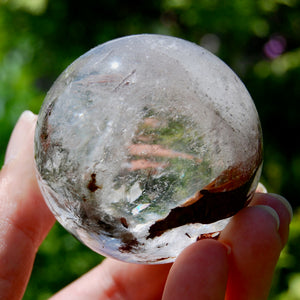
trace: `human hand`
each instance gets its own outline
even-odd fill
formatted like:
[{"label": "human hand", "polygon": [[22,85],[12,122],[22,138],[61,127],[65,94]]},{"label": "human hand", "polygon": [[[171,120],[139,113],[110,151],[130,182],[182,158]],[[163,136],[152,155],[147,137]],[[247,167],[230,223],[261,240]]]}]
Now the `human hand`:
[{"label": "human hand", "polygon": [[[292,216],[291,208],[286,200],[277,195],[256,193],[249,207],[245,208],[234,216],[217,241],[209,239],[197,242],[186,248],[179,256],[174,264],[156,265],[139,265],[120,262],[109,258],[73,283],[52,297],[52,300],[67,299],[158,299],[234,299],[267,299],[275,266],[281,251],[287,241],[289,224]],[[29,279],[36,252],[55,220],[42,198],[35,177],[33,157],[33,139],[36,117],[27,111],[21,117],[15,128],[8,146],[4,165],[0,175],[0,299],[21,299]]]}]

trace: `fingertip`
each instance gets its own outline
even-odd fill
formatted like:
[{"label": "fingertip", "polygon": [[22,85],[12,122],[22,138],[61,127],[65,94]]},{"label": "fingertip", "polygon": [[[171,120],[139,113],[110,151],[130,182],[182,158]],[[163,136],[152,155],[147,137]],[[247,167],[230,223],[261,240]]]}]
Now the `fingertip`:
[{"label": "fingertip", "polygon": [[230,251],[230,247],[212,239],[205,239],[197,242],[189,246],[181,253],[171,268],[164,290],[163,299],[175,299],[224,299],[225,295],[228,271],[228,254]]},{"label": "fingertip", "polygon": [[[228,245],[230,245],[235,252],[237,248],[244,247],[251,250],[255,250],[255,247],[259,248],[264,242],[271,242],[271,240],[279,240],[279,235],[278,230],[280,227],[280,219],[275,209],[267,205],[260,204],[254,206],[245,208],[233,217],[229,223],[221,233],[219,239],[219,241]],[[256,250],[259,251],[260,249]]]},{"label": "fingertip", "polygon": [[216,257],[220,257],[220,259],[226,259],[226,256],[231,253],[231,249],[230,245],[224,244],[216,240],[211,238],[206,238],[208,239],[201,240],[192,244],[183,250],[179,256],[176,261],[177,262],[186,261],[184,262],[190,261],[195,262],[203,260],[201,259],[205,259],[207,260],[209,256]]},{"label": "fingertip", "polygon": [[10,162],[9,161],[13,160],[18,156],[24,145],[28,135],[32,134],[33,129],[34,130],[37,118],[37,115],[33,114],[31,111],[27,110],[22,113],[11,135],[7,148],[5,156],[4,164],[8,164]]},{"label": "fingertip", "polygon": [[292,220],[293,216],[293,210],[291,205],[287,200],[287,199],[280,195],[272,193],[269,193],[268,195],[273,197],[280,201],[285,207],[289,213],[290,218],[290,222]]},{"label": "fingertip", "polygon": [[280,224],[280,220],[278,215],[276,211],[276,210],[269,206],[265,205],[257,205],[254,207],[259,208],[264,210],[272,216],[275,222],[276,230],[279,230]]},{"label": "fingertip", "polygon": [[35,122],[37,119],[37,115],[33,113],[33,112],[29,110],[25,110],[21,115],[19,119],[20,122],[20,120],[25,121],[27,121],[31,123]]},{"label": "fingertip", "polygon": [[278,231],[280,235],[282,242],[283,246],[285,245],[288,239],[289,231],[289,225],[292,219],[293,215],[293,211],[291,206],[287,200],[283,197],[279,195],[275,194],[267,193],[256,193],[253,198],[251,202],[250,206],[264,205],[270,207],[275,210],[278,216],[279,216],[280,224]]}]

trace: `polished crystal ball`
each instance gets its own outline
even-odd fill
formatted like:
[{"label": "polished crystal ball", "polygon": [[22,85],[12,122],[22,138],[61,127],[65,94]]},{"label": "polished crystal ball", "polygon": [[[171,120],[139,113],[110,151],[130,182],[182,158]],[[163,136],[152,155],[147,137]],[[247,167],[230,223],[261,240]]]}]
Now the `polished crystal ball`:
[{"label": "polished crystal ball", "polygon": [[249,203],[258,183],[262,161],[262,134],[258,115],[252,99],[243,84],[230,68],[214,55],[197,45],[177,38],[159,35],[143,34],[116,39],[98,46],[77,59],[61,74],[48,93],[39,114],[35,137],[35,158],[39,185],[49,207],[60,223],[83,243],[100,254],[128,262],[150,264],[172,262],[184,248],[198,240],[217,237],[232,216]]}]

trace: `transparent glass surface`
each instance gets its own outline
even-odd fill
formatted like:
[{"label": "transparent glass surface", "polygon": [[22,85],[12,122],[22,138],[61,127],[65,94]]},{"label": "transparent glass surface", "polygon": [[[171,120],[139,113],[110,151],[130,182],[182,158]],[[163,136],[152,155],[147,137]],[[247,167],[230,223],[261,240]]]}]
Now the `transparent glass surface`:
[{"label": "transparent glass surface", "polygon": [[215,56],[197,45],[180,39],[158,35],[136,35],[113,40],[91,50],[79,58],[64,71],[47,94],[39,115],[35,137],[35,156],[38,181],[47,204],[58,220],[64,227],[90,248],[103,255],[129,262],[154,264],[172,262],[185,247],[202,238],[217,238],[218,234],[226,225],[231,216],[249,203],[259,179],[262,161],[262,137],[259,118],[251,97],[242,83],[229,67]]}]

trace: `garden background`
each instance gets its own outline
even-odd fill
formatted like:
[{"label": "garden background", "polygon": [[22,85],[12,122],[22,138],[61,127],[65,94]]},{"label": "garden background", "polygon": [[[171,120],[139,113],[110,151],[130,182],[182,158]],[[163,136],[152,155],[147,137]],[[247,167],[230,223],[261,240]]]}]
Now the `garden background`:
[{"label": "garden background", "polygon": [[[292,222],[289,242],[280,258],[274,279],[270,299],[278,299],[291,300],[300,299],[300,214],[299,205],[300,181],[300,153],[299,149],[300,123],[300,0],[230,0],[226,1],[210,0],[155,0],[151,1],[105,0],[93,1],[63,0],[0,0],[0,165],[2,165],[6,146],[13,127],[22,111],[29,109],[37,114],[47,91],[55,79],[72,61],[92,47],[112,39],[126,35],[144,33],[157,33],[180,37],[199,44],[216,54],[235,71],[245,84],[253,98],[260,116],[264,135],[264,166],[261,180],[270,192],[280,193],[290,201],[294,209],[294,218]],[[81,244],[56,223],[39,250],[31,279],[24,299],[45,299],[100,262],[102,258]]]}]

